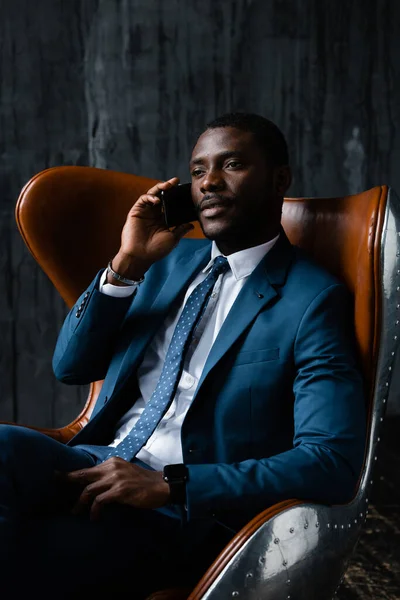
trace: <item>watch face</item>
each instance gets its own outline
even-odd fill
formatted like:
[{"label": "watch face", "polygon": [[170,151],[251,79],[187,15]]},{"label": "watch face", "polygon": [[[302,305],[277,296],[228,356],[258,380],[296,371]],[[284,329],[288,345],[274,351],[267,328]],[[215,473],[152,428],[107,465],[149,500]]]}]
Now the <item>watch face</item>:
[{"label": "watch face", "polygon": [[173,464],[164,466],[163,474],[165,481],[177,480],[181,480],[185,481],[187,478],[187,467],[183,464]]}]

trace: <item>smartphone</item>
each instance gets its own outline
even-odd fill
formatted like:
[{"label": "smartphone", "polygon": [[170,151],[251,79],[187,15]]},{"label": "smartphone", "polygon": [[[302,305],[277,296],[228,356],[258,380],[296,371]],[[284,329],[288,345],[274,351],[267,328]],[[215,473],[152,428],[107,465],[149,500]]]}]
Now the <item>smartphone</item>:
[{"label": "smartphone", "polygon": [[198,220],[198,214],[193,203],[191,193],[191,183],[185,183],[173,187],[167,190],[163,190],[160,195],[162,203],[163,212],[166,224],[168,228]]}]

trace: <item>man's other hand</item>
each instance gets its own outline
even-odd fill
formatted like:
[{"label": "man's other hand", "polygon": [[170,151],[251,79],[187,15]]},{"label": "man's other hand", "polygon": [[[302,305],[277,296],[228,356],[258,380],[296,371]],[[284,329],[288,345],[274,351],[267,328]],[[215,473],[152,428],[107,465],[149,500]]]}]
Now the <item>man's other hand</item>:
[{"label": "man's other hand", "polygon": [[152,509],[162,507],[168,503],[170,494],[169,486],[163,479],[161,472],[148,470],[117,457],[112,457],[100,465],[63,474],[63,479],[69,482],[82,485],[83,489],[78,501],[72,510],[73,514],[79,514],[90,508],[90,516],[91,520],[97,520],[100,516],[102,506],[112,503],[124,504],[139,508]]}]

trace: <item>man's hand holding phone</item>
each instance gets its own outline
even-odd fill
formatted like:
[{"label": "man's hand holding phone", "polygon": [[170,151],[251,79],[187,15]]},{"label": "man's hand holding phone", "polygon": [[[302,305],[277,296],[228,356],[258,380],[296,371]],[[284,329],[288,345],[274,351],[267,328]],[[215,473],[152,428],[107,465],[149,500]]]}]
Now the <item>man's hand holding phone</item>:
[{"label": "man's hand holding phone", "polygon": [[[125,224],[122,231],[120,249],[112,261],[112,269],[124,278],[137,281],[141,279],[153,263],[163,258],[173,250],[183,236],[193,228],[192,224],[187,222],[170,229],[166,223],[162,207],[161,193],[178,185],[179,179],[175,177],[167,181],[157,184],[148,190],[146,194],[141,195],[129,211]],[[119,283],[108,273],[107,282],[115,285]]]}]

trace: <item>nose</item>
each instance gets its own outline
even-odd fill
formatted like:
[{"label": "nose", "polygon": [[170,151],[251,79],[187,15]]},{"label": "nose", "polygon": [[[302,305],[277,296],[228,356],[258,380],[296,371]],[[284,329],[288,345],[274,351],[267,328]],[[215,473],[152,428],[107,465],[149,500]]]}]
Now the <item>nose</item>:
[{"label": "nose", "polygon": [[208,192],[218,191],[224,188],[224,181],[220,171],[218,170],[209,170],[206,174],[202,179],[200,189],[203,194],[205,194]]}]

